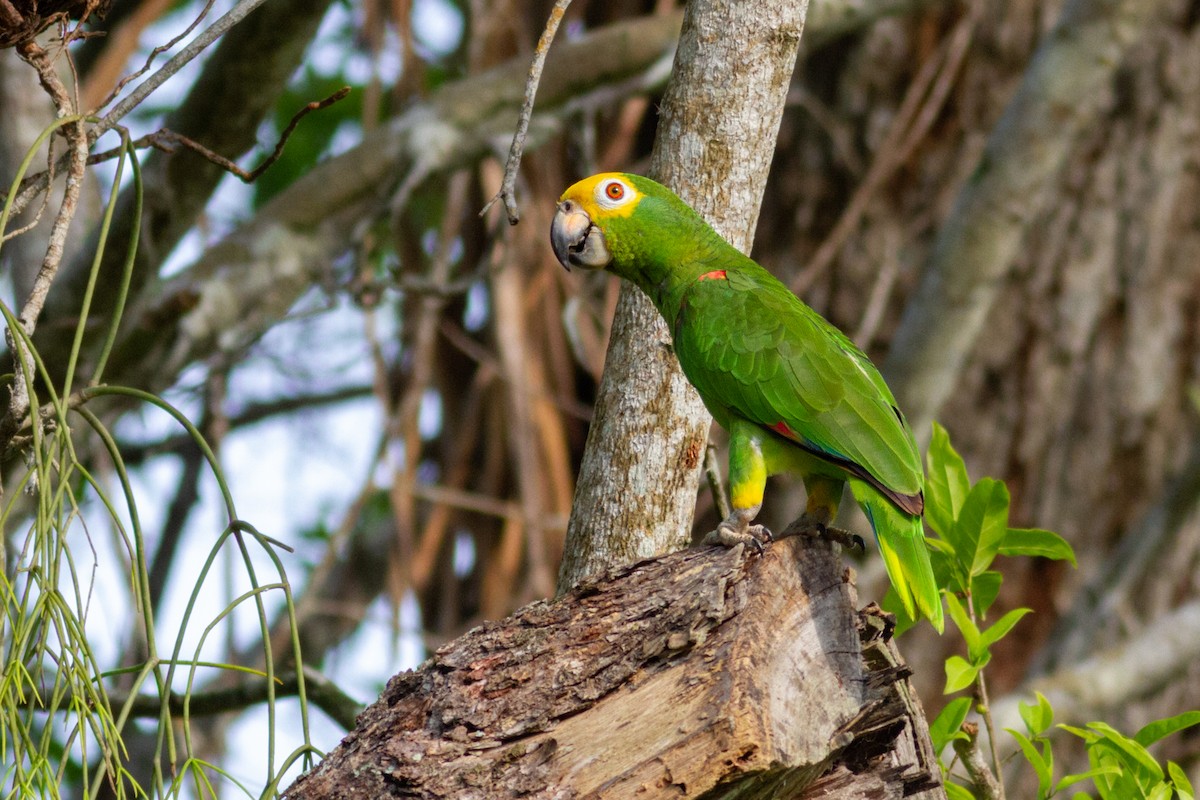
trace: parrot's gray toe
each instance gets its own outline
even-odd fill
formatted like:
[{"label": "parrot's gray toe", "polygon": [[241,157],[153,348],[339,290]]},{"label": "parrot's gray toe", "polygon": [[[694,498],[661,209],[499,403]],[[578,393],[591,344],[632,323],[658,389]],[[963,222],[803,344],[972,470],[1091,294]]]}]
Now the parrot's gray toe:
[{"label": "parrot's gray toe", "polygon": [[708,533],[703,540],[703,544],[710,545],[721,545],[727,547],[733,547],[740,544],[752,549],[757,553],[761,554],[764,550],[764,545],[772,541],[773,537],[771,533],[765,526],[757,524],[745,526],[742,530],[724,521],[714,530]]}]

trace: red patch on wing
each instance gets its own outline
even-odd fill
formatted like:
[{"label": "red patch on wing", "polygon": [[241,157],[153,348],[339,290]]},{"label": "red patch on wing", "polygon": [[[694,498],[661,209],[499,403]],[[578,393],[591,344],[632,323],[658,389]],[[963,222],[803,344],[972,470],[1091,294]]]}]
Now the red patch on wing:
[{"label": "red patch on wing", "polygon": [[783,420],[770,426],[770,429],[789,439],[798,440],[798,436]]},{"label": "red patch on wing", "polygon": [[701,275],[696,281],[713,280],[727,280],[727,275],[726,270],[714,270]]}]

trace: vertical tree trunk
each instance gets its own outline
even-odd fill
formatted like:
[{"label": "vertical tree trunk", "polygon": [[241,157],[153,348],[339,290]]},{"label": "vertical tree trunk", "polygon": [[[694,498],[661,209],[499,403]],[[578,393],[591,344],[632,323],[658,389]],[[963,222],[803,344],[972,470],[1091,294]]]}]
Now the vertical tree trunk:
[{"label": "vertical tree trunk", "polygon": [[[614,323],[612,337],[579,478],[559,578],[559,592],[603,568],[677,549],[689,543],[698,475],[711,418],[675,362],[664,323],[649,301],[630,285],[623,285]],[[672,76],[663,103],[651,172],[675,191],[735,246],[749,251],[807,10],[807,0],[748,4],[729,0],[700,0],[687,6]]]},{"label": "vertical tree trunk", "polygon": [[947,220],[942,224],[916,292],[908,304],[892,344],[884,372],[901,406],[920,437],[928,437],[929,425],[957,384],[965,360],[975,345],[1005,277],[1015,264],[1021,243],[1044,206],[1081,130],[1099,117],[1107,84],[1160,5],[1153,0],[1070,0],[1054,30],[1040,46],[1016,94],[991,134],[976,170],[961,191]]}]

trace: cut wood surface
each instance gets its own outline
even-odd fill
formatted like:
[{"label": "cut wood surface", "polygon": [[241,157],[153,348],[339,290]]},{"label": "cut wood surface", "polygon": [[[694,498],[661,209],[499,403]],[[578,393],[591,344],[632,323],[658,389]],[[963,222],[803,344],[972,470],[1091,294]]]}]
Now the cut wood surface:
[{"label": "cut wood surface", "polygon": [[773,544],[760,556],[735,549],[695,548],[620,568],[579,586],[558,600],[532,602],[505,620],[483,624],[443,647],[417,670],[396,675],[339,746],[284,793],[287,798],[733,798],[944,798],[921,708],[907,686],[908,671],[890,640],[890,620],[873,607],[858,613],[852,578],[834,545],[795,537]]}]

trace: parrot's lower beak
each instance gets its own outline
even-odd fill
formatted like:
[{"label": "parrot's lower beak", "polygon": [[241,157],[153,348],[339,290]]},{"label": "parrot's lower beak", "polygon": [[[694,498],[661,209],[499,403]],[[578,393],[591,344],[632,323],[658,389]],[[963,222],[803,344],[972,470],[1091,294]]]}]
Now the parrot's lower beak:
[{"label": "parrot's lower beak", "polygon": [[588,214],[576,203],[570,200],[564,200],[559,205],[552,223],[550,235],[553,250],[560,263],[569,270],[572,265],[590,269],[602,269],[611,262],[611,256],[607,248],[603,232],[593,224]]}]

